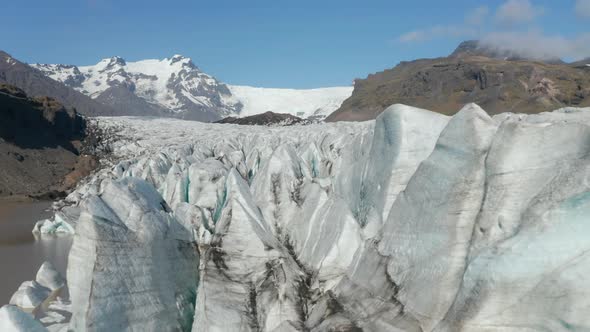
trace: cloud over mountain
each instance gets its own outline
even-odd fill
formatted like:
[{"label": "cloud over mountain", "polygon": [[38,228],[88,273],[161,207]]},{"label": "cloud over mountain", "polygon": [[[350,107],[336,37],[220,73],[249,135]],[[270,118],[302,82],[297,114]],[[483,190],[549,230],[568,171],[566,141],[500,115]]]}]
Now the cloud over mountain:
[{"label": "cloud over mountain", "polygon": [[[494,10],[484,6],[474,8],[466,12],[463,22],[451,25],[434,25],[413,30],[398,37],[397,41],[403,43],[416,43],[439,39],[455,39],[459,38],[470,39],[479,39],[485,47],[492,48],[504,53],[508,52],[520,57],[543,60],[558,59],[578,60],[590,56],[590,33],[582,33],[575,35],[564,35],[557,33],[549,34],[536,27],[536,20],[545,13],[545,9],[529,0],[507,0]],[[590,0],[577,0],[574,9],[577,15],[581,17],[590,17]],[[494,24],[485,24],[489,22]]]}]

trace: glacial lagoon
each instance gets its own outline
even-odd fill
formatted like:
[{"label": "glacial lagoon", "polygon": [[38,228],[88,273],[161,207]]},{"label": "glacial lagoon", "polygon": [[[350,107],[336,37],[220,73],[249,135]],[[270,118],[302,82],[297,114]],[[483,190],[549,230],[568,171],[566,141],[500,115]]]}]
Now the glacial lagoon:
[{"label": "glacial lagoon", "polygon": [[45,261],[50,261],[64,277],[66,272],[68,253],[72,243],[72,237],[68,235],[33,235],[32,231],[33,227],[38,220],[50,217],[53,213],[49,210],[51,202],[44,202],[0,202],[0,264],[2,268],[0,274],[0,305],[7,304],[12,295],[23,281],[33,280],[41,264]]}]

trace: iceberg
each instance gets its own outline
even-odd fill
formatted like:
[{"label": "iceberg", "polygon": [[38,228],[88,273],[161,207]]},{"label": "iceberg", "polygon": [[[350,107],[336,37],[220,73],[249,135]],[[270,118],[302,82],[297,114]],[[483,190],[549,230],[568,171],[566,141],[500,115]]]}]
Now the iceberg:
[{"label": "iceberg", "polygon": [[36,280],[40,285],[49,289],[52,291],[57,291],[61,289],[66,286],[66,281],[50,262],[46,261],[41,265],[36,275]]},{"label": "iceberg", "polygon": [[58,204],[56,205],[60,206],[52,218],[41,220],[36,223],[33,229],[33,234],[74,234],[75,230],[75,226],[79,217],[80,211],[78,207],[69,205],[61,206]]},{"label": "iceberg", "polygon": [[43,305],[58,295],[61,290],[65,287],[66,283],[65,279],[55,269],[51,263],[47,261],[42,264],[37,273],[35,281],[26,281],[21,284],[18,289],[13,295],[10,300],[10,305],[15,305],[29,312],[36,312]]},{"label": "iceberg", "polygon": [[11,298],[9,304],[17,306],[28,311],[33,311],[39,307],[48,299],[51,294],[51,290],[41,285],[35,281],[25,281],[20,285],[18,289]]}]

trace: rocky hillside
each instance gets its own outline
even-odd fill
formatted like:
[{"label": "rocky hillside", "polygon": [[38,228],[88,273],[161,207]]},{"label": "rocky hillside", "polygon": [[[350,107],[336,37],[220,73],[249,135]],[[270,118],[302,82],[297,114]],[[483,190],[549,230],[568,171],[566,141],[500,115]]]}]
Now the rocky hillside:
[{"label": "rocky hillside", "polygon": [[552,110],[566,106],[590,106],[590,67],[584,65],[564,64],[554,61],[550,63],[521,59],[513,59],[502,53],[495,53],[484,48],[479,48],[468,42],[463,44],[449,57],[402,62],[394,68],[370,75],[365,79],[356,81],[352,96],[343,102],[342,106],[328,117],[326,121],[360,121],[373,119],[390,105],[400,103],[425,108],[448,115],[453,114],[465,104],[471,102],[479,104],[490,114],[509,112],[535,113]]},{"label": "rocky hillside", "polygon": [[113,109],[92,99],[60,82],[47,77],[41,72],[25,63],[19,61],[3,51],[0,51],[0,83],[4,83],[18,87],[31,96],[50,96],[56,99],[60,103],[68,107],[74,107],[79,113],[90,116],[101,115],[110,115],[114,114]]},{"label": "rocky hillside", "polygon": [[583,60],[577,61],[571,64],[572,66],[577,67],[590,67],[590,57],[584,59]]},{"label": "rocky hillside", "polygon": [[81,177],[87,175],[89,170],[95,165],[91,157],[80,157],[78,152],[85,134],[86,121],[72,108],[66,108],[54,99],[47,97],[39,97],[31,98],[22,90],[10,85],[0,84],[0,196],[23,195],[40,196],[63,191],[74,184]]},{"label": "rocky hillside", "polygon": [[228,117],[216,122],[219,123],[245,125],[291,125],[307,121],[301,118],[288,114],[275,113],[271,112],[266,112],[264,113],[240,118],[238,117]]}]

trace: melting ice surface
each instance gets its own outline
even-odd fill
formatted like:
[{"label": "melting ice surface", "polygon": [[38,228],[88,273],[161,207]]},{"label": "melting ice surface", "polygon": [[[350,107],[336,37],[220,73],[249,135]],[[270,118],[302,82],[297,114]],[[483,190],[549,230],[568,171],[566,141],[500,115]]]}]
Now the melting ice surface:
[{"label": "melting ice surface", "polygon": [[[69,208],[58,219],[71,224],[75,233],[69,260],[67,278],[72,300],[70,329],[77,331],[178,331],[585,331],[590,330],[590,288],[586,278],[590,272],[590,161],[590,109],[564,109],[538,115],[502,114],[492,118],[472,103],[452,117],[401,105],[390,106],[376,121],[285,127],[253,127],[207,124],[168,119],[100,118],[100,124],[117,135],[113,150],[119,161],[99,172],[67,198]],[[22,318],[12,308],[1,316]]]}]

